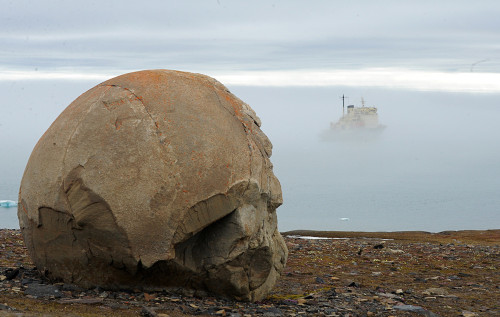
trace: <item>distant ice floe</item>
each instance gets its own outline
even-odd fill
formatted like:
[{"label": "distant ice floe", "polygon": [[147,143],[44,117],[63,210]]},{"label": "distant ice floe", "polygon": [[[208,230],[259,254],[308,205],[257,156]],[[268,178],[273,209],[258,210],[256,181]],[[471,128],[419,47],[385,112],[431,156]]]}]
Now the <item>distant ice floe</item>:
[{"label": "distant ice floe", "polygon": [[18,206],[18,202],[10,200],[0,200],[0,207],[8,208],[12,207],[16,207]]},{"label": "distant ice floe", "polygon": [[294,239],[316,240],[349,240],[353,238],[356,239],[364,239],[382,241],[394,241],[394,239],[387,238],[389,239],[376,238],[358,237],[319,237],[309,236],[291,235],[286,236],[286,237]]},{"label": "distant ice floe", "polygon": [[350,218],[339,218],[339,220],[344,221],[350,221]]}]

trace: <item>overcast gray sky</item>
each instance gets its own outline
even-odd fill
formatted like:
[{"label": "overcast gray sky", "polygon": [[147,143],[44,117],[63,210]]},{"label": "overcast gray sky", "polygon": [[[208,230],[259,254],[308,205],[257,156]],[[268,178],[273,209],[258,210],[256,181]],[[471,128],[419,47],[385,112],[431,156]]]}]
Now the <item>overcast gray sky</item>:
[{"label": "overcast gray sky", "polygon": [[107,76],[140,69],[167,68],[226,75],[237,72],[260,71],[324,71],[372,69],[410,70],[450,72],[500,72],[500,1],[238,1],[216,0],[192,1],[73,1],[47,0],[43,1],[1,0],[0,25],[0,69],[3,73],[0,79],[10,79],[14,72],[24,72],[25,76],[48,76],[47,73],[62,72],[78,75],[88,73]]}]

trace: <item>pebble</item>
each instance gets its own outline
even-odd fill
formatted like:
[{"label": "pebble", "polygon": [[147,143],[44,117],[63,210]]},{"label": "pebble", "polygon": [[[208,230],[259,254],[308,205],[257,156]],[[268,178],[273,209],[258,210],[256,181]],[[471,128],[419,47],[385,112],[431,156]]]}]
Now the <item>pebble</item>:
[{"label": "pebble", "polygon": [[394,306],[391,308],[398,310],[411,312],[415,312],[425,316],[432,317],[439,317],[438,315],[427,310],[419,306],[409,305],[396,305],[398,306]]},{"label": "pebble", "polygon": [[462,316],[465,317],[472,317],[479,316],[479,314],[473,312],[467,311],[462,311]]},{"label": "pebble", "polygon": [[394,254],[400,254],[405,253],[405,251],[398,249],[388,249],[388,251]]},{"label": "pebble", "polygon": [[446,289],[442,288],[428,288],[421,294],[426,295],[438,295],[443,296],[448,294],[448,292]]},{"label": "pebble", "polygon": [[158,315],[152,308],[146,307],[142,307],[140,314],[141,316],[146,317],[157,317]]}]

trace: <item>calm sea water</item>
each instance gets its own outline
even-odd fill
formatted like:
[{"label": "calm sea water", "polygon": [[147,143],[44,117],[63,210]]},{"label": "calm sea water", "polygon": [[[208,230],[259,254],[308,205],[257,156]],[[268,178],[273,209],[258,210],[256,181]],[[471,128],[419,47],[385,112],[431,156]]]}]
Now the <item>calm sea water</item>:
[{"label": "calm sea water", "polygon": [[[0,178],[0,200],[9,200],[18,201],[18,194],[20,179],[9,176],[4,176]],[[17,216],[17,207],[5,208],[0,207],[0,228],[19,228]]]},{"label": "calm sea water", "polygon": [[[500,95],[409,91],[376,89],[362,89],[333,87],[325,88],[276,88],[230,87],[235,94],[254,108],[263,121],[263,129],[274,144],[273,162],[276,174],[281,181],[285,204],[278,209],[279,229],[283,231],[298,229],[375,231],[419,230],[432,231],[500,228]],[[343,114],[339,97],[343,94],[350,96],[349,102],[359,105],[362,96],[369,106],[378,106],[380,122],[387,127],[378,138],[362,142],[323,141],[320,135]],[[25,149],[13,154],[2,153],[4,177],[0,178],[0,199],[16,200],[21,174],[32,146],[63,107],[52,107],[53,114],[34,128],[29,144],[30,150]],[[15,208],[0,208],[0,227],[18,228]]]}]

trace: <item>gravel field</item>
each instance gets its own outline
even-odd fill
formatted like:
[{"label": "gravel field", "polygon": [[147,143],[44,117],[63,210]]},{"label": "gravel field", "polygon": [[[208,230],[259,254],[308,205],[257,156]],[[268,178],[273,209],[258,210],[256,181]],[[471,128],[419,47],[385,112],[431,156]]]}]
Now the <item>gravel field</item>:
[{"label": "gravel field", "polygon": [[174,290],[148,293],[137,290],[133,292],[112,292],[97,288],[86,290],[74,285],[61,283],[49,283],[34,267],[27,254],[19,230],[1,229],[0,234],[0,316],[236,316],[474,316],[500,316],[500,230],[443,232],[438,234],[418,232],[371,233],[298,231],[283,233],[290,253],[284,273],[269,296],[261,302],[251,303],[229,301],[221,298],[209,297],[200,298],[188,291]]}]

